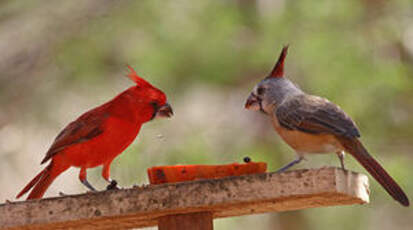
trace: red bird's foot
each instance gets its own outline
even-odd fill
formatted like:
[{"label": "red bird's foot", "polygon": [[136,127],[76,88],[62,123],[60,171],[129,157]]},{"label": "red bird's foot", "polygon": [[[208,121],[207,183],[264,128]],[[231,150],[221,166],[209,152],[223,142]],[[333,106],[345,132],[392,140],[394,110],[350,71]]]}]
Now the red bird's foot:
[{"label": "red bird's foot", "polygon": [[117,186],[117,181],[115,180],[111,180],[110,184],[105,188],[108,190],[117,190],[121,188]]}]

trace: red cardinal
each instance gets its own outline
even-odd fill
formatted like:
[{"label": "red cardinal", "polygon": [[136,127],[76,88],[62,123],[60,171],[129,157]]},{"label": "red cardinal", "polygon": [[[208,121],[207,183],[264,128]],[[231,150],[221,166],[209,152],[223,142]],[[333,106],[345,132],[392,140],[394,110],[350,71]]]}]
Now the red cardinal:
[{"label": "red cardinal", "polygon": [[137,84],[124,91],[108,102],[85,113],[65,127],[56,138],[41,163],[45,163],[50,161],[49,165],[44,169],[26,185],[16,198],[20,197],[32,189],[27,199],[34,199],[41,198],[47,189],[57,176],[71,167],[76,167],[80,168],[79,178],[82,183],[91,190],[96,191],[87,180],[86,169],[103,165],[102,175],[104,179],[110,183],[108,187],[116,187],[117,182],[110,178],[110,166],[114,158],[124,151],[132,142],[136,137],[142,125],[147,122],[159,117],[169,117],[173,115],[171,106],[167,103],[167,99],[165,94],[137,75],[133,69],[129,65],[130,72],[127,76]]},{"label": "red cardinal", "polygon": [[307,94],[300,89],[293,83],[284,77],[284,60],[286,56],[288,47],[284,47],[278,61],[270,75],[256,85],[246,102],[245,107],[252,110],[259,110],[271,118],[274,128],[285,142],[293,148],[299,157],[279,170],[281,172],[300,162],[305,155],[317,153],[338,153],[342,168],[344,169],[343,157],[345,151],[350,154],[363,165],[366,170],[374,177],[393,198],[405,206],[409,206],[409,201],[406,195],[400,187],[375,159],[371,156],[359,140],[360,134],[358,129],[352,119],[342,110],[338,106],[323,98]]}]

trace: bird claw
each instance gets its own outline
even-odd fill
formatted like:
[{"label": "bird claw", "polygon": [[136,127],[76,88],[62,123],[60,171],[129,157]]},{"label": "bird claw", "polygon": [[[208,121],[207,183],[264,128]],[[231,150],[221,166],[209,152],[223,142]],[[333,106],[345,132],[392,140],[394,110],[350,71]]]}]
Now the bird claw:
[{"label": "bird claw", "polygon": [[121,188],[117,186],[117,182],[116,180],[112,180],[108,186],[105,188],[108,190],[117,190]]},{"label": "bird claw", "polygon": [[58,196],[66,196],[68,195],[62,192],[57,193],[60,195]]}]

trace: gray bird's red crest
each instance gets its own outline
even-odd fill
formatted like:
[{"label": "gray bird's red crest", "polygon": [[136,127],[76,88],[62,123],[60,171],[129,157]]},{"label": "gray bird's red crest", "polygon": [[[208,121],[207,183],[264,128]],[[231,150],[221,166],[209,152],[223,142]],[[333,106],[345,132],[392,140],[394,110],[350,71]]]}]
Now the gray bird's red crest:
[{"label": "gray bird's red crest", "polygon": [[273,69],[269,77],[270,78],[278,78],[283,77],[284,73],[284,61],[287,54],[288,49],[288,45],[287,45],[285,46],[284,46],[278,60]]}]

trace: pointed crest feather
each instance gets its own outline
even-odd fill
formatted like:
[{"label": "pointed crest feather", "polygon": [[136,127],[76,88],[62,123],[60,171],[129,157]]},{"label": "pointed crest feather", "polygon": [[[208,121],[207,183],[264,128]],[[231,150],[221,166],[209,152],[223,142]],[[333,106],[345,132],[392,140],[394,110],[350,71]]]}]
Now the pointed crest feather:
[{"label": "pointed crest feather", "polygon": [[284,73],[284,61],[287,54],[288,49],[288,45],[287,45],[285,46],[284,46],[278,60],[271,73],[269,77],[272,78],[278,78],[283,77]]},{"label": "pointed crest feather", "polygon": [[135,82],[138,86],[142,87],[146,87],[151,86],[151,84],[139,76],[133,68],[129,65],[127,65],[130,71],[127,75],[128,78]]}]

